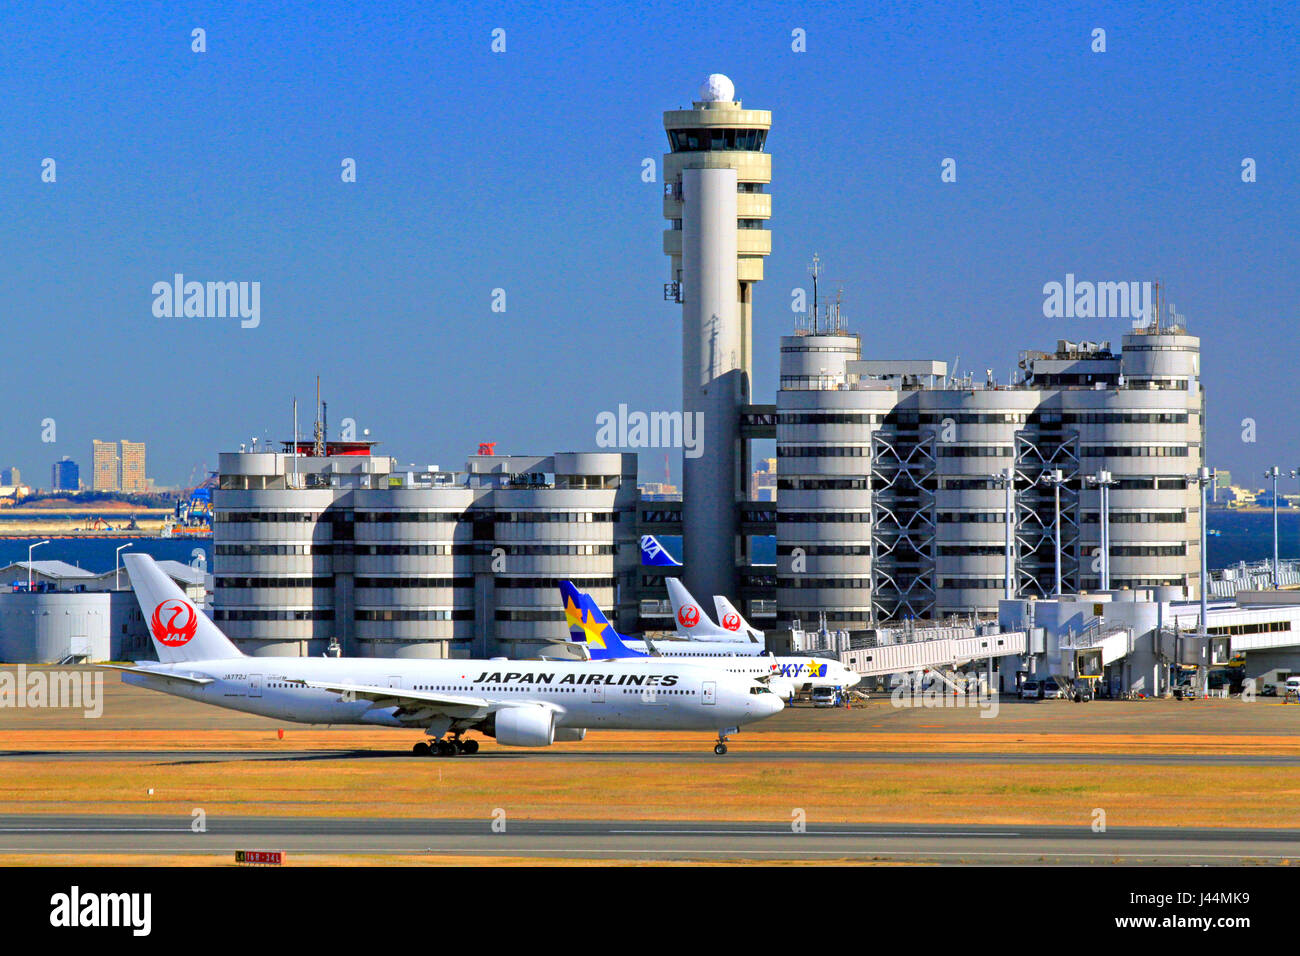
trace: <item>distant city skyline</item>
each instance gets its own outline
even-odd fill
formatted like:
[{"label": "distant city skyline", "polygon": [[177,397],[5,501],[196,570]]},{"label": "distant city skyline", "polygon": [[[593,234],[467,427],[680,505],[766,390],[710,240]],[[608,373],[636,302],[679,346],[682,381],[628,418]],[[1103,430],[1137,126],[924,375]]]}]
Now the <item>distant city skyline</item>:
[{"label": "distant city skyline", "polygon": [[[10,311],[6,384],[21,400],[0,425],[0,456],[39,485],[64,454],[82,462],[93,437],[134,434],[149,443],[150,470],[160,486],[184,486],[199,466],[253,438],[289,439],[296,395],[304,435],[319,373],[334,435],[346,417],[396,459],[459,468],[481,440],[505,454],[597,449],[597,416],[624,403],[639,411],[680,409],[680,314],[663,300],[662,111],[690,105],[705,74],[726,72],[746,107],[773,111],[773,251],[754,301],[755,402],[773,401],[779,337],[793,325],[792,291],[809,286],[808,261],[819,252],[828,290],[844,287],[846,320],[872,358],[933,357],[1005,382],[1021,349],[1052,349],[1058,339],[1119,341],[1128,318],[1046,317],[1049,284],[1160,282],[1203,346],[1209,461],[1254,488],[1267,465],[1300,466],[1300,423],[1287,407],[1293,383],[1294,302],[1300,299],[1300,130],[1294,120],[1294,45],[1300,14],[1290,5],[1200,4],[1132,10],[1067,5],[1020,18],[971,3],[927,9],[830,4],[800,11],[765,3],[641,4],[638,14],[585,8],[581,17],[483,7],[380,9],[325,2],[206,13],[160,7],[149,15],[82,4],[0,11],[9,50],[0,72],[10,96],[0,187],[16,228],[0,238],[0,270]],[[195,309],[158,309],[155,287],[179,276],[205,285]],[[663,475],[662,452],[641,454],[642,481]],[[206,30],[206,53],[190,50],[195,27]],[[506,30],[506,52],[490,51],[495,28]],[[1106,52],[1092,52],[1094,29],[1106,29]],[[792,50],[793,30],[805,32],[806,53]]]}]

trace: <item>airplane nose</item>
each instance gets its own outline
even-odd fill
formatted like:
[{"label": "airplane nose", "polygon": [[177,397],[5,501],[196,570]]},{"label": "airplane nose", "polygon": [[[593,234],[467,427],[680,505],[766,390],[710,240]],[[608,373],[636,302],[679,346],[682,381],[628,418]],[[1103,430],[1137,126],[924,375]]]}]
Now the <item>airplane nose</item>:
[{"label": "airplane nose", "polygon": [[784,709],[785,703],[781,698],[774,694],[762,695],[767,709],[765,716],[771,716],[780,712]]}]

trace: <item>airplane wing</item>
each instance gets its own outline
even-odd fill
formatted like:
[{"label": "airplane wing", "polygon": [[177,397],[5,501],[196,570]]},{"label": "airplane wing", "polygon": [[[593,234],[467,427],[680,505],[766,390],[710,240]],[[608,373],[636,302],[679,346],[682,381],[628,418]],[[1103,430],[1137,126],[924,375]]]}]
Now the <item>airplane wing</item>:
[{"label": "airplane wing", "polygon": [[209,677],[198,677],[139,667],[132,667],[123,665],[105,664],[97,664],[97,666],[128,673],[139,674],[196,685],[204,685],[212,683],[214,679]]},{"label": "airplane wing", "polygon": [[376,708],[396,706],[416,710],[424,709],[453,716],[472,716],[479,711],[486,712],[502,702],[479,697],[455,695],[390,687],[301,680],[287,680],[284,682],[322,689],[337,693],[353,695],[356,699],[369,700]]}]

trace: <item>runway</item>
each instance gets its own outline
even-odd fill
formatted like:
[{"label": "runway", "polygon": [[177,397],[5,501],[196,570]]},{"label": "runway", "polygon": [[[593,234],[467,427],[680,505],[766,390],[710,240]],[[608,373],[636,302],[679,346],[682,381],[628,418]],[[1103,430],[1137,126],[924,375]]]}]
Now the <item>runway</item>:
[{"label": "runway", "polygon": [[791,823],[685,823],[629,821],[533,821],[504,819],[504,832],[494,832],[492,817],[474,820],[256,817],[207,818],[205,832],[193,832],[190,817],[80,815],[76,816],[0,815],[0,853],[114,853],[140,855],[185,853],[231,855],[237,849],[283,850],[288,853],[477,855],[661,861],[682,860],[719,861],[739,860],[866,861],[1007,864],[1015,863],[1088,864],[1117,861],[1132,864],[1231,864],[1250,862],[1273,864],[1300,858],[1300,830],[1234,830],[1173,828],[1112,828],[1099,834],[1088,827],[849,824],[807,823],[806,832],[793,832]]},{"label": "runway", "polygon": [[1099,753],[1091,752],[1039,753],[1031,752],[929,752],[814,750],[741,750],[734,748],[722,758],[709,751],[559,751],[493,750],[452,758],[414,757],[409,751],[361,750],[132,750],[0,751],[0,762],[139,761],[182,764],[243,761],[412,760],[445,759],[487,761],[663,762],[667,763],[770,762],[811,761],[835,763],[982,764],[1008,764],[1300,767],[1300,755],[1232,754]]}]

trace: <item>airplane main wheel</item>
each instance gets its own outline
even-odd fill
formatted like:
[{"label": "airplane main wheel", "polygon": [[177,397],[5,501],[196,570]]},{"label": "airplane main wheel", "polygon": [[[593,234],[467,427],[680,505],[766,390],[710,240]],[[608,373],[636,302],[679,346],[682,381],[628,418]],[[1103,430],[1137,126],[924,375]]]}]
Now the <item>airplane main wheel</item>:
[{"label": "airplane main wheel", "polygon": [[725,743],[718,743],[714,749],[715,754],[720,755],[724,755],[727,753],[728,749]]},{"label": "airplane main wheel", "polygon": [[469,739],[464,742],[464,752],[471,755],[477,753],[479,749],[479,742],[475,739]]},{"label": "airplane main wheel", "polygon": [[457,750],[455,744],[447,740],[440,740],[438,743],[438,754],[441,756],[451,756],[456,754]]},{"label": "airplane main wheel", "polygon": [[422,741],[415,744],[412,749],[412,753],[417,756],[428,756],[430,753],[430,747],[428,743]]}]

